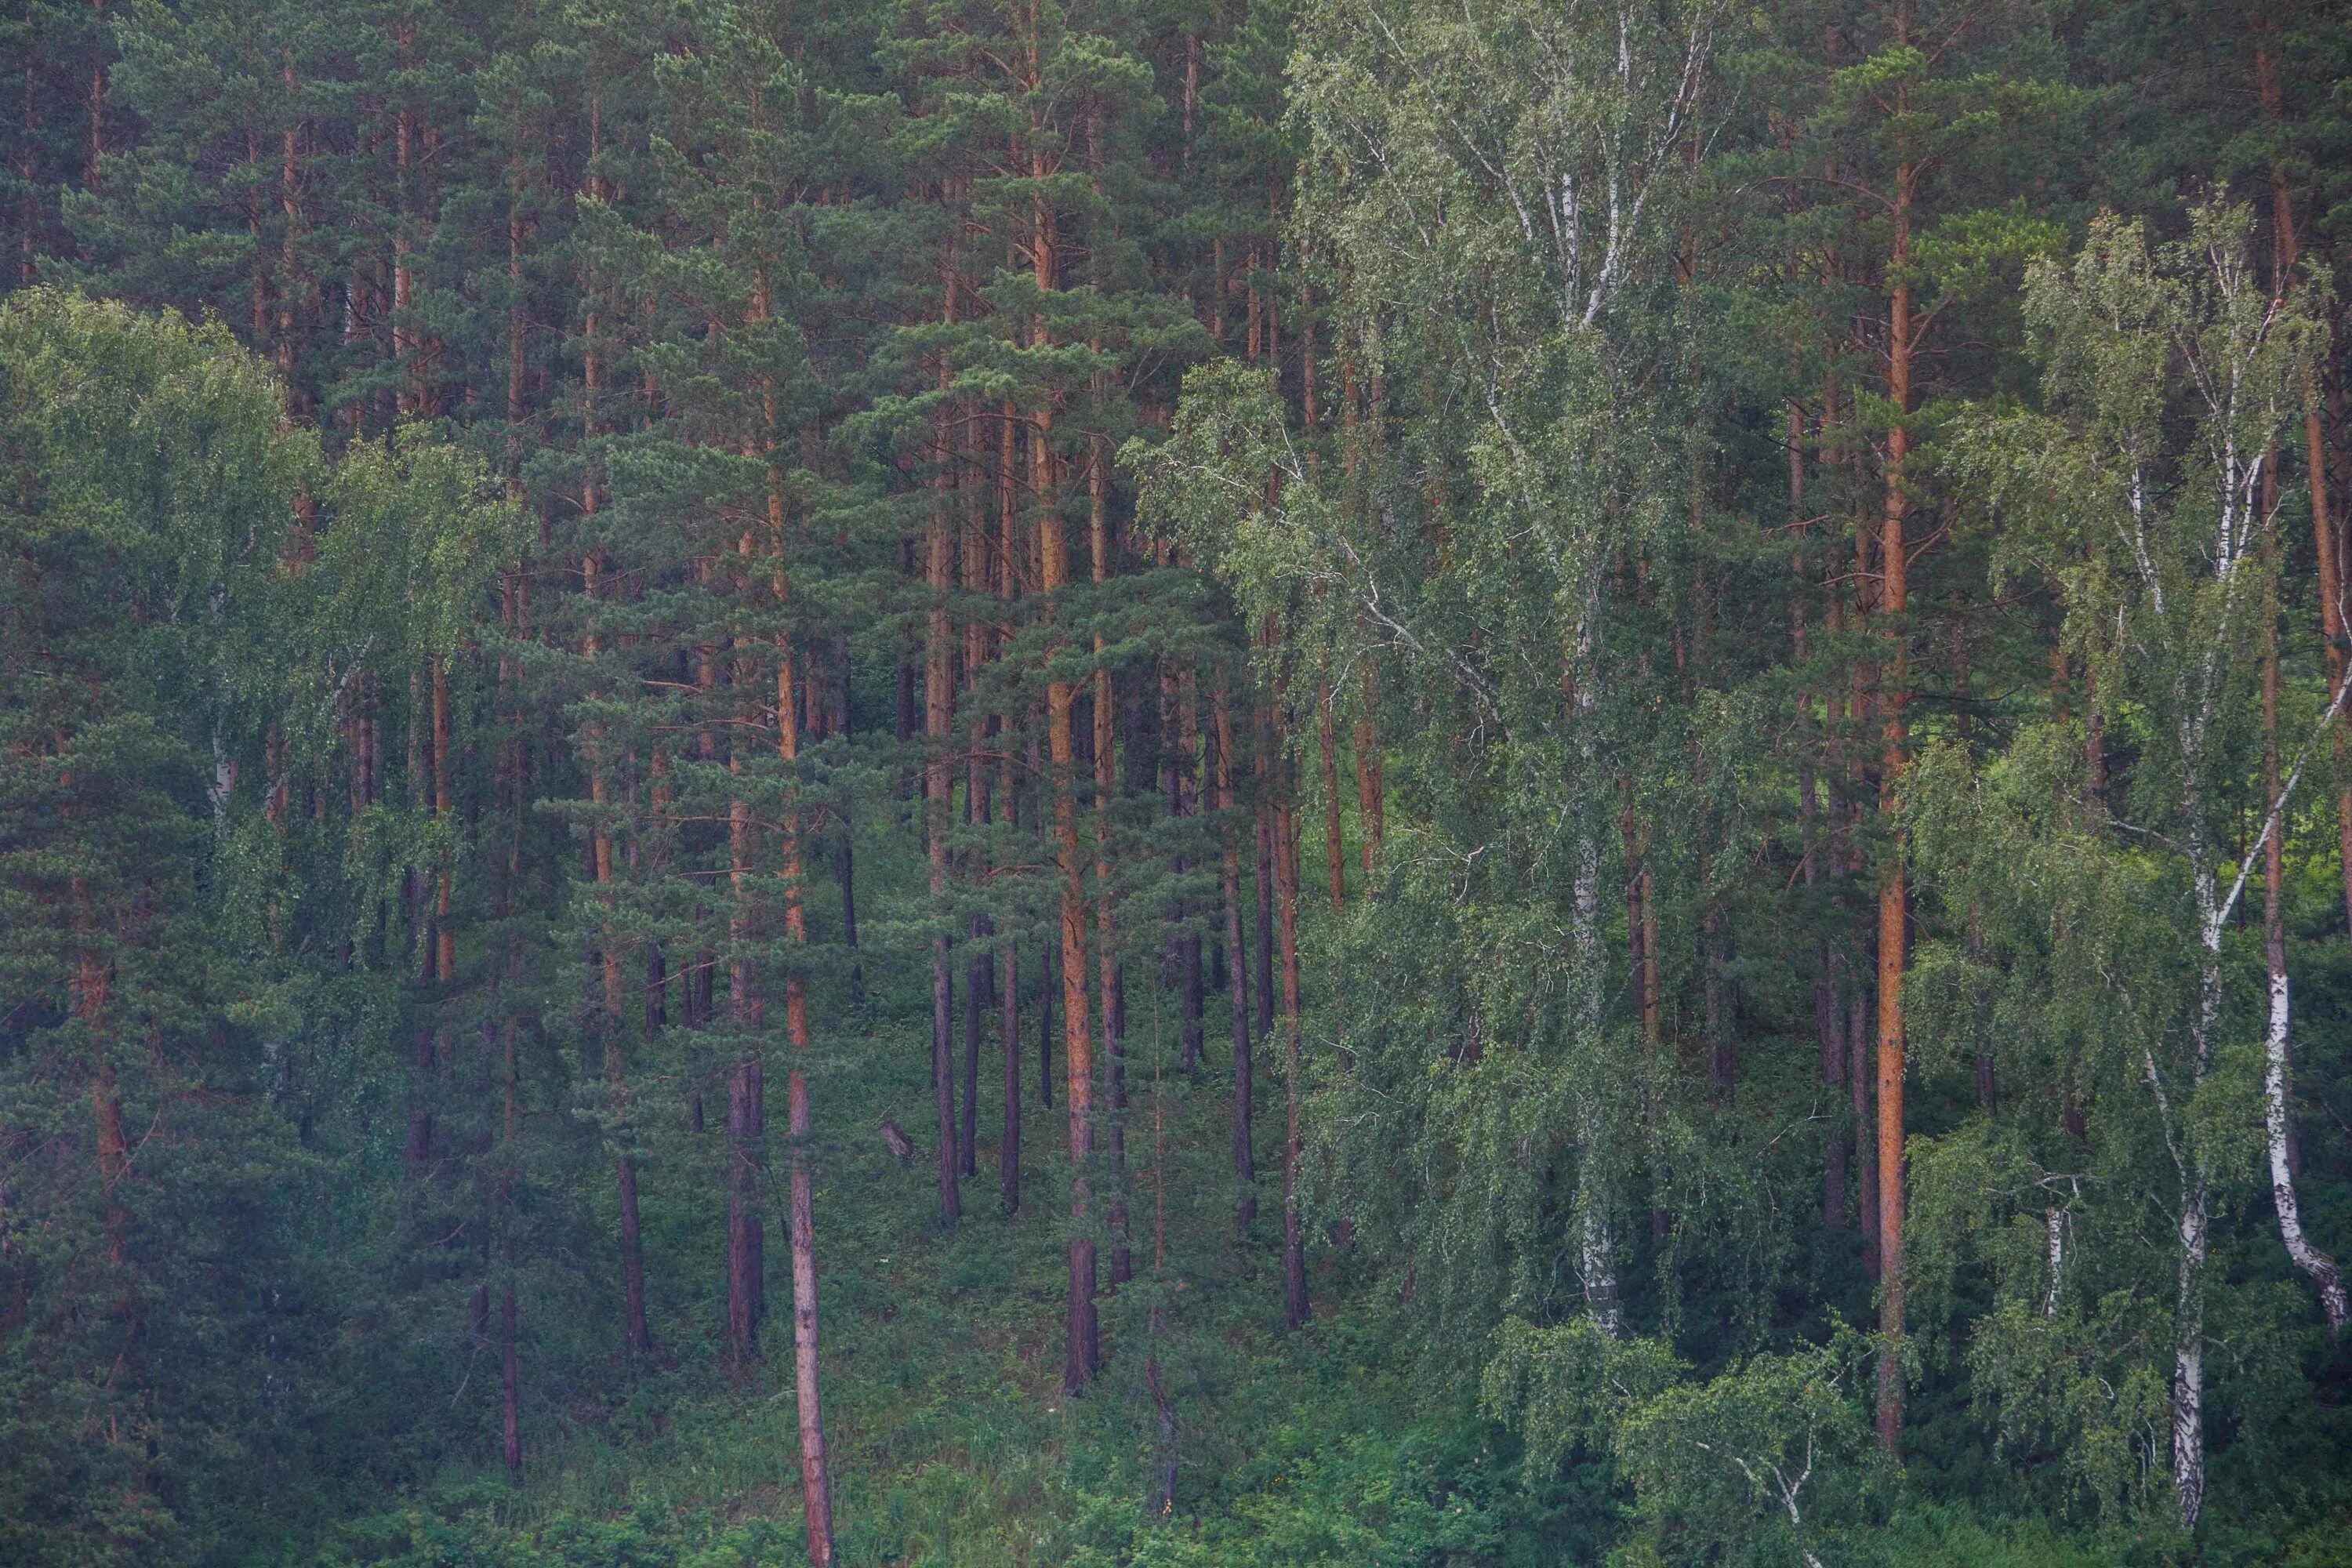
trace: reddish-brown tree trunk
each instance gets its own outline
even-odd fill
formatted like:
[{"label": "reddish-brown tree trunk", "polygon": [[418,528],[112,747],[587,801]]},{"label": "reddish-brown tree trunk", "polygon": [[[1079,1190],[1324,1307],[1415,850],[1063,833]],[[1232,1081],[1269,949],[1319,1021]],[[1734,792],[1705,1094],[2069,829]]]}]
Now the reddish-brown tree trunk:
[{"label": "reddish-brown tree trunk", "polygon": [[1256,1216],[1253,1117],[1253,1042],[1248,1016],[1241,905],[1240,851],[1234,822],[1234,733],[1226,686],[1221,675],[1213,700],[1216,802],[1223,820],[1222,893],[1233,1056],[1234,1090],[1232,1133],[1234,1169],[1238,1189],[1234,1210],[1237,1229],[1245,1229]]},{"label": "reddish-brown tree trunk", "polygon": [[1277,914],[1282,958],[1282,1005],[1286,1076],[1286,1110],[1283,1237],[1286,1323],[1294,1329],[1305,1323],[1309,1314],[1304,1258],[1304,1238],[1298,1191],[1301,1152],[1300,1102],[1301,1085],[1300,991],[1297,935],[1297,869],[1295,851],[1287,852],[1293,830],[1291,806],[1286,791],[1277,794],[1274,813]]},{"label": "reddish-brown tree trunk", "polygon": [[932,1067],[937,1136],[937,1184],[941,1224],[954,1226],[961,1215],[952,1036],[954,1016],[949,935],[943,923],[948,886],[948,831],[952,784],[947,749],[952,716],[952,634],[946,598],[953,583],[944,479],[940,480],[927,534],[928,583],[930,592],[926,669],[926,735],[931,749],[926,770],[926,833],[930,895],[935,917],[943,922],[932,940]]},{"label": "reddish-brown tree trunk", "polygon": [[[1905,1032],[1903,988],[1906,962],[1907,888],[1898,839],[1891,845],[1878,898],[1877,1007],[1878,1224],[1883,1346],[1877,1371],[1877,1424],[1881,1443],[1891,1455],[1896,1450],[1904,1406],[1899,1350],[1904,1331],[1905,1281],[1903,1269]],[[1887,433],[1880,561],[1880,608],[1886,627],[1878,692],[1883,742],[1881,806],[1891,829],[1895,827],[1897,793],[1907,759],[1907,647],[1903,618],[1907,610],[1906,462],[1915,331],[1908,276],[1911,204],[1916,171],[1906,162],[1897,168],[1888,273],[1890,279],[1887,394],[1894,416]]]},{"label": "reddish-brown tree trunk", "polygon": [[[2305,416],[2306,473],[2314,529],[2324,650],[2331,698],[2347,677],[2347,646],[2343,574],[2330,500],[2324,402],[2315,383],[2306,385]],[[2269,168],[2274,249],[2274,290],[2283,295],[2292,287],[2299,248],[2296,223],[2283,165],[2274,157]],[[2284,100],[2276,68],[2274,25],[2266,22],[2254,29],[2258,94],[2265,119],[2276,132],[2284,127]],[[2339,785],[2336,800],[2340,877],[2349,931],[2352,928],[2352,776]],[[2331,735],[2340,777],[2345,777],[2345,726],[2339,722]]]},{"label": "reddish-brown tree trunk", "polygon": [[997,954],[1003,1103],[1003,1120],[999,1155],[1000,1206],[1007,1217],[1020,1210],[1021,1115],[1021,1049],[1018,1005],[1019,974],[1017,941],[1007,937]]},{"label": "reddish-brown tree trunk", "polygon": [[1319,761],[1324,797],[1327,868],[1330,903],[1334,911],[1343,908],[1345,860],[1332,694],[1327,683],[1317,687]]}]

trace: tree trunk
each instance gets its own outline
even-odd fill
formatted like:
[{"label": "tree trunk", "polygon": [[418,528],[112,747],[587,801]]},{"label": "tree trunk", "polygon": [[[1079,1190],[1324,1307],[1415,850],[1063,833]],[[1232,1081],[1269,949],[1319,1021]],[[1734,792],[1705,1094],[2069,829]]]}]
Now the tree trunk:
[{"label": "tree trunk", "polygon": [[[1903,988],[1906,960],[1907,888],[1895,813],[1900,779],[1907,760],[1907,652],[1902,618],[1907,611],[1907,568],[1906,466],[1915,332],[1908,277],[1910,205],[1916,173],[1907,161],[1897,169],[1890,255],[1888,399],[1895,416],[1887,432],[1885,500],[1880,552],[1882,615],[1886,627],[1878,695],[1884,743],[1880,806],[1895,836],[1879,892],[1877,1079],[1879,1237],[1882,1349],[1877,1372],[1877,1426],[1882,1447],[1895,1454],[1902,1420],[1901,1342],[1904,1331],[1905,1285],[1903,1268],[1905,1027]],[[1898,44],[1907,28],[1907,10],[1898,23]]]},{"label": "tree trunk", "polygon": [[1053,1001],[1056,989],[1054,963],[1056,942],[1040,943],[1039,1032],[1038,1036],[1040,1102],[1044,1109],[1054,1110],[1054,1091],[1055,1071],[1053,1059],[1054,1016]]},{"label": "tree trunk", "polygon": [[[754,937],[754,920],[749,904],[752,830],[749,800],[739,796],[730,802],[730,879],[735,903],[730,915],[729,973],[730,1022],[737,1037],[738,1059],[729,1081],[729,1219],[727,1330],[730,1355],[738,1367],[747,1366],[759,1357],[758,1337],[763,1309],[763,1231],[761,1176],[764,1161],[764,1086],[759,1040],[765,1016],[748,949]],[[730,758],[730,772],[740,773],[740,758]]]},{"label": "tree trunk", "polygon": [[509,1474],[520,1476],[522,1468],[519,1401],[518,1307],[515,1289],[510,1282],[504,1289],[500,1310],[501,1457]]},{"label": "tree trunk", "polygon": [[1008,937],[998,956],[1000,1023],[1003,1100],[1003,1115],[999,1163],[1001,1211],[1008,1217],[1020,1212],[1021,1117],[1021,1052],[1018,1009],[1019,975],[1017,942]]},{"label": "tree trunk", "polygon": [[1253,1121],[1253,1046],[1244,982],[1238,833],[1234,824],[1233,728],[1226,689],[1221,676],[1215,696],[1213,716],[1216,749],[1215,777],[1218,807],[1225,825],[1223,833],[1222,893],[1233,1056],[1234,1090],[1232,1133],[1234,1169],[1238,1190],[1235,1205],[1236,1230],[1245,1231],[1256,1214]]},{"label": "tree trunk", "polygon": [[1362,710],[1353,730],[1353,750],[1359,812],[1360,854],[1368,894],[1379,861],[1384,832],[1384,794],[1381,755],[1374,716],[1377,700],[1376,665],[1368,658],[1362,664],[1361,688],[1359,699]]},{"label": "tree trunk", "polygon": [[1254,985],[1257,1000],[1256,1029],[1261,1036],[1271,1036],[1276,1003],[1273,976],[1274,874],[1273,817],[1265,798],[1265,766],[1263,745],[1255,764],[1261,797],[1257,805],[1255,827]]},{"label": "tree trunk", "polygon": [[1286,1110],[1283,1237],[1286,1324],[1296,1330],[1309,1317],[1298,1189],[1301,1152],[1300,1110],[1301,1046],[1299,1016],[1300,990],[1296,930],[1297,895],[1296,858],[1284,852],[1292,834],[1292,810],[1286,792],[1278,793],[1274,809],[1276,890],[1282,963],[1282,1001],[1286,1073]]},{"label": "tree trunk", "polygon": [[[1064,1391],[1074,1395],[1088,1384],[1099,1366],[1095,1240],[1091,1229],[1094,1068],[1086,942],[1087,907],[1076,819],[1072,681],[1055,678],[1047,686],[1047,739],[1051,767],[1053,843],[1060,884],[1060,954],[1071,1188]],[[1054,496],[1052,458],[1048,440],[1052,411],[1041,407],[1032,423],[1032,474],[1037,500],[1039,584],[1055,614],[1060,591],[1069,579],[1066,541]],[[1033,240],[1040,289],[1053,288],[1052,225],[1040,195],[1033,211]],[[1041,347],[1046,337],[1041,321],[1035,334]]]},{"label": "tree trunk", "polygon": [[[2290,1090],[2291,1043],[2290,988],[2285,959],[2284,916],[2284,824],[2264,837],[2264,931],[2268,988],[2268,1014],[2265,1033],[2265,1131],[2273,1200],[2283,1242],[2292,1260],[2314,1280],[2331,1338],[2339,1333],[2347,1314],[2346,1292],[2337,1263],[2312,1243],[2303,1226],[2290,1152],[2292,1102]],[[2265,801],[2277,801],[2283,793],[2278,734],[2280,673],[2275,597],[2266,604],[2262,678]]]},{"label": "tree trunk", "polygon": [[930,751],[925,772],[926,843],[933,919],[943,922],[932,939],[932,1068],[937,1133],[937,1184],[941,1225],[952,1227],[961,1216],[953,1053],[953,1001],[949,935],[944,925],[948,888],[948,827],[951,784],[947,749],[951,716],[951,634],[946,597],[952,584],[944,489],[935,500],[926,538],[929,602],[926,658],[925,733]]},{"label": "tree trunk", "polygon": [[1335,911],[1343,908],[1345,859],[1337,762],[1333,697],[1327,683],[1317,687],[1319,762],[1324,797],[1327,868],[1330,905]]},{"label": "tree trunk", "polygon": [[[817,1295],[814,1246],[813,1179],[809,1145],[813,1121],[805,1068],[812,1053],[805,975],[795,967],[785,977],[786,1035],[793,1058],[788,1072],[788,1132],[792,1148],[789,1181],[790,1235],[796,1408],[807,1548],[812,1564],[824,1568],[835,1561],[828,1460],[823,1424],[819,1374]],[[807,941],[803,891],[802,818],[795,784],[791,784],[782,822],[785,936],[791,948],[804,951]],[[779,753],[788,774],[798,755],[793,656],[788,645],[780,650],[777,681]]]},{"label": "tree trunk", "polygon": [[966,965],[966,990],[963,1037],[962,1089],[959,1142],[961,1175],[974,1176],[978,1174],[976,1144],[978,1089],[982,1020],[991,1005],[992,960],[984,941],[987,921],[975,914],[969,924],[974,950]]},{"label": "tree trunk", "polygon": [[1873,1047],[1865,986],[1858,984],[1849,993],[1846,1034],[1848,1047],[1848,1084],[1851,1094],[1855,1159],[1856,1210],[1859,1221],[1865,1276],[1874,1282],[1881,1278],[1878,1175],[1871,1094]]}]

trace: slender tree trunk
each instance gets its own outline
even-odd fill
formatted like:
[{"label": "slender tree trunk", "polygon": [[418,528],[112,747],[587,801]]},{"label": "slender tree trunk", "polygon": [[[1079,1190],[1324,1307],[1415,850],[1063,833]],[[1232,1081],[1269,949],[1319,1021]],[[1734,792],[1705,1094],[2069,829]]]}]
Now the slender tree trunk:
[{"label": "slender tree trunk", "polygon": [[1359,811],[1360,853],[1368,895],[1371,888],[1384,837],[1384,793],[1381,753],[1374,715],[1377,705],[1376,664],[1367,657],[1362,665],[1362,681],[1359,698],[1360,710],[1353,730],[1353,753]]},{"label": "slender tree trunk", "polygon": [[[789,1202],[796,1410],[807,1547],[814,1568],[829,1568],[835,1554],[828,1459],[822,1415],[810,1140],[812,1118],[805,1067],[812,1055],[805,975],[796,968],[787,973],[784,989],[787,1042],[793,1055],[788,1076],[788,1132],[791,1142]],[[803,822],[795,782],[790,782],[782,825],[785,936],[791,948],[803,950],[807,942],[803,887]],[[779,754],[789,776],[798,756],[793,653],[788,645],[780,649],[777,680]]]},{"label": "slender tree trunk", "polygon": [[1255,942],[1253,983],[1257,997],[1256,1029],[1261,1036],[1271,1036],[1276,1006],[1273,973],[1273,931],[1275,920],[1273,816],[1265,798],[1265,764],[1262,746],[1255,764],[1260,790],[1255,826],[1256,847],[1255,894]]},{"label": "slender tree trunk", "polygon": [[[1878,908],[1878,1019],[1877,1044],[1878,1199],[1882,1350],[1877,1371],[1877,1424],[1881,1443],[1890,1455],[1896,1452],[1902,1420],[1901,1342],[1904,1331],[1905,1280],[1903,1268],[1905,1028],[1903,987],[1906,961],[1907,887],[1897,842],[1883,876]],[[1908,276],[1910,205],[1916,174],[1907,161],[1897,170],[1890,258],[1888,399],[1895,415],[1887,434],[1885,502],[1880,554],[1882,614],[1887,628],[1878,690],[1883,742],[1881,808],[1892,828],[1900,779],[1907,761],[1907,656],[1902,618],[1907,611],[1907,568],[1906,465],[1915,335]],[[1898,24],[1898,43],[1907,35],[1907,7]]]},{"label": "slender tree trunk", "polygon": [[1871,1095],[1873,1048],[1865,984],[1858,984],[1849,993],[1846,1036],[1848,1047],[1848,1083],[1851,1094],[1855,1148],[1856,1209],[1861,1235],[1865,1275],[1874,1282],[1881,1278],[1878,1176]]},{"label": "slender tree trunk", "polygon": [[[1074,1395],[1088,1384],[1100,1364],[1096,1296],[1096,1245],[1091,1227],[1094,1066],[1086,947],[1087,901],[1076,819],[1072,681],[1054,678],[1047,684],[1047,739],[1051,765],[1053,842],[1062,888],[1060,916],[1061,972],[1071,1189],[1064,1389]],[[1039,585],[1051,616],[1057,612],[1060,591],[1069,581],[1067,542],[1059,515],[1050,441],[1052,409],[1041,406],[1030,422],[1031,468],[1038,530]],[[1041,187],[1032,202],[1031,247],[1034,281],[1041,294],[1056,289],[1056,222]],[[1032,173],[1041,180],[1051,173],[1042,135],[1033,135]],[[1050,335],[1042,316],[1033,324],[1033,346],[1048,347]]]},{"label": "slender tree trunk", "polygon": [[[738,1060],[729,1080],[729,1221],[727,1328],[730,1356],[740,1369],[758,1359],[763,1290],[763,1235],[761,1178],[764,1157],[764,1088],[759,1039],[764,1024],[764,1005],[758,994],[750,948],[757,930],[751,901],[752,830],[750,801],[740,795],[729,802],[730,883],[734,906],[730,913],[729,1000]],[[741,758],[729,758],[730,773],[740,774]]]},{"label": "slender tree trunk", "polygon": [[[1156,1299],[1147,1313],[1149,1346],[1144,1380],[1155,1411],[1158,1441],[1150,1510],[1157,1518],[1171,1512],[1178,1470],[1174,1407],[1160,1367],[1159,1345],[1165,1334],[1167,1310],[1163,1298]],[[1153,1147],[1152,1163],[1154,1198],[1153,1265],[1155,1285],[1166,1278],[1164,1121],[1159,1079],[1159,1056],[1155,1047],[1153,1065]]]},{"label": "slender tree trunk", "polygon": [[1234,732],[1226,686],[1221,674],[1215,694],[1213,714],[1216,755],[1214,778],[1218,808],[1224,824],[1223,834],[1222,894],[1233,1057],[1234,1089],[1232,1136],[1234,1168],[1238,1192],[1235,1204],[1236,1230],[1245,1231],[1256,1215],[1253,1118],[1253,1046],[1244,982],[1238,831],[1234,825]]},{"label": "slender tree trunk", "polygon": [[1331,907],[1336,911],[1343,907],[1345,858],[1337,761],[1333,697],[1327,683],[1317,687],[1319,758],[1324,798],[1328,882]]},{"label": "slender tree trunk", "polygon": [[[1180,671],[1175,683],[1173,710],[1177,721],[1178,747],[1171,776],[1176,787],[1174,801],[1179,816],[1190,819],[1199,815],[1204,780],[1197,771],[1203,760],[1196,681],[1192,670]],[[1203,942],[1198,929],[1188,929],[1178,938],[1177,950],[1182,1066],[1188,1074],[1197,1068],[1204,1044],[1203,1016],[1205,1002],[1202,971]],[[1182,907],[1188,919],[1195,907],[1187,900]],[[1181,868],[1190,871],[1191,862],[1182,860]]]},{"label": "slender tree trunk", "polygon": [[1057,950],[1056,942],[1041,942],[1039,999],[1039,1084],[1041,1107],[1053,1110],[1055,1072],[1053,1058],[1054,1016],[1053,1000],[1056,988],[1053,956]]},{"label": "slender tree trunk", "polygon": [[1019,987],[1018,951],[1016,939],[1007,938],[998,953],[999,995],[1003,1113],[999,1164],[1001,1210],[1009,1217],[1020,1210],[1021,1119],[1021,1050],[1018,1002]]},{"label": "slender tree trunk", "polygon": [[1306,1323],[1310,1310],[1306,1280],[1303,1229],[1298,1194],[1301,1152],[1300,1103],[1301,1058],[1299,973],[1296,927],[1297,894],[1296,858],[1285,852],[1292,832],[1292,809],[1286,792],[1277,793],[1274,812],[1276,889],[1282,962],[1282,999],[1286,1077],[1286,1110],[1283,1237],[1286,1324],[1295,1329]]},{"label": "slender tree trunk", "polygon": [[962,1096],[960,1110],[960,1135],[961,1173],[966,1176],[977,1176],[977,1107],[982,1021],[992,1004],[989,993],[993,963],[985,942],[986,920],[975,915],[969,924],[974,950],[966,965],[966,990],[963,1033]]},{"label": "slender tree trunk", "polygon": [[941,1224],[952,1227],[961,1217],[953,1056],[953,1000],[949,935],[944,924],[948,889],[948,826],[952,786],[947,749],[951,721],[952,635],[946,599],[951,584],[944,482],[936,495],[927,536],[928,578],[930,594],[926,664],[926,736],[931,750],[925,774],[927,853],[933,918],[943,922],[932,939],[932,1068],[937,1131],[937,1184]]},{"label": "slender tree trunk", "polygon": [[[1115,895],[1110,879],[1110,807],[1117,771],[1114,689],[1108,668],[1098,662],[1091,681],[1092,752],[1097,962],[1109,1109],[1107,1129],[1107,1207],[1112,1247],[1108,1281],[1114,1289],[1130,1280],[1132,1265],[1127,1207],[1125,1148],[1124,994]],[[1105,438],[1098,434],[1087,437],[1090,580],[1098,585],[1108,581],[1109,571],[1107,455]],[[1098,633],[1092,640],[1097,661],[1105,652],[1105,639]]]},{"label": "slender tree trunk", "polygon": [[520,1379],[518,1333],[518,1303],[515,1289],[510,1281],[503,1289],[500,1310],[501,1423],[503,1461],[509,1473],[519,1477],[523,1468],[520,1424]]}]

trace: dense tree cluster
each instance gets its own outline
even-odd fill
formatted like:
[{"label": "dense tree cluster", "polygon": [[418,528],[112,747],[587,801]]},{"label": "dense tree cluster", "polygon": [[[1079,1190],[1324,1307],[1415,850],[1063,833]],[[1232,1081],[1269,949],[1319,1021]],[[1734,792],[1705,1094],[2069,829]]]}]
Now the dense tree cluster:
[{"label": "dense tree cluster", "polygon": [[[2062,1520],[2100,1552],[2326,1553],[2352,1521],[2342,1252],[2352,1246],[2352,825],[2343,298],[2352,233],[2351,26],[2330,6],[1977,0],[25,0],[7,21],[0,235],[0,1558],[34,1563],[526,1561],[508,1522],[448,1544],[336,1528],[465,1472],[529,1493],[583,1446],[654,1443],[677,1386],[719,1407],[790,1396],[798,1450],[769,1500],[814,1563],[908,1558],[862,1535],[824,1398],[841,1340],[914,1286],[827,1228],[909,1198],[839,1174],[921,1163],[929,1236],[1055,1261],[1024,1354],[1068,1402],[1134,1412],[1093,1432],[1130,1511],[1052,1550],[1095,1562],[1868,1561],[1924,1507]],[[1308,1346],[1407,1375],[1405,1405],[1509,1456],[1521,1523],[1475,1539],[1394,1497],[1485,1498],[1469,1459],[1381,1493],[1385,1534],[1309,1547],[1223,1488],[1275,1435],[1210,1436],[1229,1359]]]}]

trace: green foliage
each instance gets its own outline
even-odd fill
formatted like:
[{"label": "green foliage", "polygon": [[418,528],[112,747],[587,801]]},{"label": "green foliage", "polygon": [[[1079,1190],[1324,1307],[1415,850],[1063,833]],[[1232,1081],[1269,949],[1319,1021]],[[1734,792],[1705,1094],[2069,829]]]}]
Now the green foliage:
[{"label": "green foliage", "polygon": [[[2352,1239],[2352,1038],[2336,665],[2314,586],[2343,531],[2312,502],[2341,431],[2350,30],[2326,8],[1703,0],[900,0],[477,5],[27,0],[0,25],[0,1560],[37,1565],[749,1568],[804,1552],[793,1306],[812,1310],[843,1564],[1422,1565],[2334,1563],[2352,1513],[2347,1358],[2313,1301]],[[1106,1361],[1080,1395],[1063,1384],[1071,1240],[1095,1243]],[[1905,1173],[1903,1333],[1863,1336],[1886,1301],[1872,1205],[1881,1157]],[[1864,1390],[1878,1359],[1906,1422],[1883,1451]],[[1077,1041],[1095,1057],[1091,1129],[1067,1121]],[[1905,1112],[1877,1149],[1882,1028]]]}]

